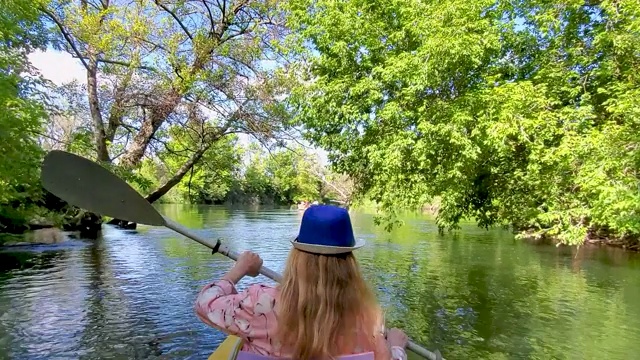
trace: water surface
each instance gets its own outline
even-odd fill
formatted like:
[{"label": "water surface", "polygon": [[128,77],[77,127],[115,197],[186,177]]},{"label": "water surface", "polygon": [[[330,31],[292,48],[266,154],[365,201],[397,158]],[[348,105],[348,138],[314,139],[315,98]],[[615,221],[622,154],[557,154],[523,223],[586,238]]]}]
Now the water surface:
[{"label": "water surface", "polygon": [[[485,231],[470,223],[454,234],[438,235],[434,222],[421,216],[407,217],[405,226],[389,234],[374,225],[372,215],[357,213],[352,218],[357,236],[367,239],[368,245],[356,253],[365,273],[385,308],[388,325],[404,328],[412,339],[430,349],[438,348],[447,359],[640,359],[640,259],[637,254],[611,249],[575,249],[533,245],[514,240],[510,233],[498,230]],[[61,245],[3,250],[0,254],[0,359],[205,359],[224,338],[223,334],[202,324],[193,313],[193,301],[200,287],[227,271],[234,263],[220,255],[211,255],[210,250],[165,228],[141,226],[135,231],[124,231],[105,226],[102,238],[96,241],[74,240]],[[161,205],[163,213],[207,237],[224,239],[239,251],[250,249],[261,254],[266,266],[280,272],[301,218],[298,210],[232,210],[219,207]],[[273,283],[262,276],[244,280],[243,286],[256,281]]]}]

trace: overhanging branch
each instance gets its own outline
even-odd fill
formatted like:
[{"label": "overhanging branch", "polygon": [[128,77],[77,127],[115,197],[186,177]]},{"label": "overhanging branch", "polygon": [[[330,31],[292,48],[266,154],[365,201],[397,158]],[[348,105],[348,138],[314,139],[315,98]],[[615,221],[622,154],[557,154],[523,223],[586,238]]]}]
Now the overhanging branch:
[{"label": "overhanging branch", "polygon": [[85,59],[80,52],[76,46],[70,34],[66,30],[64,26],[60,20],[50,11],[43,7],[39,7],[39,10],[46,14],[56,25],[67,42],[83,65],[88,71],[89,67]]},{"label": "overhanging branch", "polygon": [[155,0],[156,5],[157,5],[170,14],[179,25],[185,33],[189,38],[190,40],[194,40],[192,35],[187,28],[174,12],[173,12],[160,2],[160,0]]},{"label": "overhanging branch", "polygon": [[127,67],[132,67],[136,68],[150,71],[155,72],[157,73],[158,71],[156,68],[144,65],[134,65],[131,63],[116,60],[104,59],[99,59],[101,58],[97,59],[98,62],[111,64],[124,66]]}]

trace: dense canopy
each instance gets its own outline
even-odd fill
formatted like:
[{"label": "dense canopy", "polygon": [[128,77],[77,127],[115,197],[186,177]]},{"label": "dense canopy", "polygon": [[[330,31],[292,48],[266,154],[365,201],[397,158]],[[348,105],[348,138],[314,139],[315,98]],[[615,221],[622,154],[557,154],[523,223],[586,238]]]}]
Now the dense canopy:
[{"label": "dense canopy", "polygon": [[540,235],[551,235],[569,243],[581,243],[587,235],[635,237],[640,233],[640,131],[640,3],[634,0],[608,1],[462,1],[430,1],[402,0],[389,2],[292,0],[290,22],[298,44],[305,44],[308,82],[297,89],[295,101],[298,121],[308,129],[307,137],[328,150],[337,168],[355,177],[360,193],[378,202],[388,216],[403,208],[419,208],[426,203],[439,202],[438,222],[442,228],[453,228],[463,219],[476,219],[481,226],[512,225],[518,230],[531,230]]}]

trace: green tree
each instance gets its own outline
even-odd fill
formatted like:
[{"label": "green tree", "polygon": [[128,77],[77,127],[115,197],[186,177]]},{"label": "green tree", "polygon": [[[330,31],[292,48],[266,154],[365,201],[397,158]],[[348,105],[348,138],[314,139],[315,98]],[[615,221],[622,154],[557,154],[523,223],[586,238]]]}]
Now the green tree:
[{"label": "green tree", "polygon": [[38,88],[39,81],[34,70],[30,65],[27,56],[33,50],[44,47],[46,43],[44,28],[38,12],[34,8],[33,3],[23,1],[5,0],[2,4],[2,11],[0,15],[0,109],[0,163],[0,231],[21,228],[37,209],[36,203],[41,195],[41,188],[38,180],[40,162],[43,155],[36,138],[41,130],[45,114]]},{"label": "green tree", "polygon": [[581,244],[588,232],[611,234],[620,237],[637,237],[640,233],[639,148],[640,82],[640,3],[634,0],[608,1],[424,1],[406,0],[373,3],[355,0],[345,2],[293,0],[286,3],[293,35],[291,44],[300,44],[293,55],[307,75],[290,100],[309,139],[328,150],[337,170],[354,178],[359,196],[367,196],[380,204],[389,221],[400,208],[416,209],[438,197],[441,201],[437,220],[441,229],[455,228],[461,219],[474,218],[480,226],[507,225],[539,235],[550,235],[568,243]]},{"label": "green tree", "polygon": [[271,179],[279,202],[290,203],[297,203],[301,201],[311,201],[319,199],[320,184],[316,176],[310,171],[313,164],[305,151],[299,147],[292,149],[282,149],[271,154],[266,160],[266,173]]},{"label": "green tree", "polygon": [[318,166],[308,152],[298,147],[292,149],[286,148],[278,148],[272,151],[267,151],[262,147],[252,143],[247,150],[247,159],[246,166],[237,175],[236,183],[228,197],[229,202],[240,202],[290,204],[305,200],[310,201],[320,198],[321,182],[312,169]]},{"label": "green tree", "polygon": [[[197,164],[191,166],[189,171],[174,189],[178,196],[179,202],[200,203],[221,203],[233,185],[234,180],[241,163],[242,149],[237,143],[237,136],[226,136],[215,142],[204,152],[202,157]],[[188,141],[188,136],[175,134],[172,141],[168,143],[168,147],[158,155],[163,164],[162,168],[167,169],[163,176],[155,177],[162,182],[166,182],[164,176],[172,177],[180,168],[184,168],[189,154],[188,143],[194,141]],[[184,131],[175,127],[174,131]],[[187,139],[187,144],[179,142]]]},{"label": "green tree", "polygon": [[275,197],[273,195],[275,191],[272,180],[267,174],[265,156],[263,149],[256,145],[253,144],[249,146],[249,155],[248,164],[244,170],[243,175],[238,184],[240,188],[239,190],[243,193],[243,197],[248,197],[250,202],[263,202],[267,201],[267,197],[270,201],[274,201]]},{"label": "green tree", "polygon": [[86,70],[86,86],[65,89],[60,96],[74,99],[72,108],[63,108],[68,113],[81,115],[82,140],[86,140],[86,129],[91,131],[91,152],[93,157],[104,163],[117,165],[127,172],[137,171],[145,156],[153,156],[171,142],[174,127],[186,128],[199,133],[193,138],[200,142],[185,149],[184,166],[172,168],[174,172],[149,192],[147,199],[153,201],[161,197],[177,184],[204,158],[204,154],[222,138],[237,133],[247,133],[267,141],[279,135],[286,110],[275,99],[282,91],[279,70],[264,69],[261,62],[278,58],[270,45],[282,32],[281,16],[270,0],[260,1],[174,1],[146,0],[131,2],[82,0],[66,1],[54,0],[50,6],[40,7],[54,26],[56,45],[78,59]]}]

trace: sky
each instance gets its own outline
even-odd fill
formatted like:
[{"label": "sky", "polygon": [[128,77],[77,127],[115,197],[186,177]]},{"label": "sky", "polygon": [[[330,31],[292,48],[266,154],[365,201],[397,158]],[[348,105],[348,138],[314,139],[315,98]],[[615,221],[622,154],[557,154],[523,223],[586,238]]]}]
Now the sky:
[{"label": "sky", "polygon": [[[29,55],[29,59],[32,65],[40,71],[41,75],[57,85],[61,85],[76,80],[82,84],[86,84],[86,72],[80,61],[72,57],[70,54],[52,49],[44,51],[37,50]],[[322,164],[328,164],[326,151],[318,148],[310,148],[310,151],[317,153]],[[249,136],[240,133],[240,140],[242,144],[248,144],[250,140]],[[305,141],[301,143],[308,145]]]},{"label": "sky", "polygon": [[46,78],[50,80],[57,85],[61,85],[76,80],[86,85],[86,73],[82,65],[78,60],[73,58],[69,53],[53,50],[42,51],[38,50],[29,55],[29,59],[34,67],[40,70],[41,74]]}]

